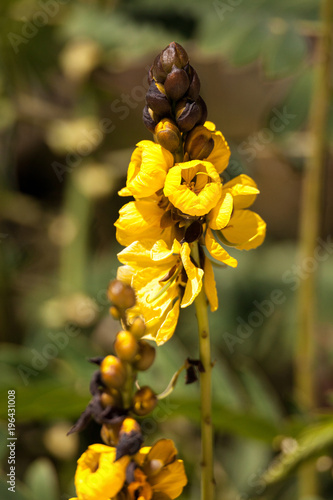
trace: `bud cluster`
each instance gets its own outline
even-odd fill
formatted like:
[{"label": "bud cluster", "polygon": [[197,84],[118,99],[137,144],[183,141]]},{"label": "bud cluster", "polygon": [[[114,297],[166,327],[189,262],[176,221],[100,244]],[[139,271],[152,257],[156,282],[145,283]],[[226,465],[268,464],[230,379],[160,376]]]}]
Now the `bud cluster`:
[{"label": "bud cluster", "polygon": [[70,431],[70,433],[84,429],[91,418],[102,425],[101,436],[105,444],[117,447],[117,459],[127,454],[132,455],[140,449],[143,439],[140,426],[134,418],[146,416],[156,407],[158,400],[154,391],[148,385],[138,388],[137,379],[137,372],[148,370],[154,362],[156,350],[150,343],[142,339],[145,333],[146,328],[144,320],[138,316],[128,322],[127,311],[135,306],[136,302],[135,292],[132,287],[119,280],[113,280],[108,289],[108,296],[112,304],[110,310],[112,317],[121,320],[123,328],[117,333],[114,344],[114,353],[103,357],[92,358],[90,361],[98,365],[99,369],[93,376],[90,387],[93,398],[77,422]]},{"label": "bud cluster", "polygon": [[199,94],[200,90],[200,81],[196,71],[189,63],[189,58],[184,48],[176,42],[171,42],[156,58],[149,71],[148,80],[150,85],[146,95],[146,105],[143,111],[143,120],[145,125],[155,136],[158,143],[173,153],[182,147],[182,133],[188,133],[196,126],[205,124],[207,116],[207,106]]}]

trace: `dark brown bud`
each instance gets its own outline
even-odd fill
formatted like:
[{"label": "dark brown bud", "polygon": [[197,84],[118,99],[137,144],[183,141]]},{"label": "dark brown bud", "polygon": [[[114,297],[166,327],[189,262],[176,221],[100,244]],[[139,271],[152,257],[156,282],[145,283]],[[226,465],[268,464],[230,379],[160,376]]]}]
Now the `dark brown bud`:
[{"label": "dark brown bud", "polygon": [[102,428],[101,429],[101,437],[105,444],[109,445],[110,446],[115,446],[118,444],[120,428],[122,424],[120,423],[116,423],[118,424],[103,424]]},{"label": "dark brown bud", "polygon": [[108,290],[108,296],[110,301],[117,307],[124,310],[130,308],[134,306],[136,302],[135,293],[133,289],[130,285],[126,284],[119,280],[115,280],[110,283]]},{"label": "dark brown bud", "polygon": [[153,64],[151,68],[151,76],[152,74],[154,80],[159,83],[164,83],[165,79],[167,75],[167,72],[163,69],[161,61],[161,54],[158,54],[155,59]]},{"label": "dark brown bud", "polygon": [[158,401],[155,394],[149,386],[145,386],[138,390],[133,397],[132,404],[133,410],[135,414],[140,416],[144,416],[151,412],[156,406]]},{"label": "dark brown bud", "polygon": [[167,96],[166,95],[165,90],[163,85],[154,81],[150,85],[146,95],[146,100],[147,104],[153,111],[155,113],[161,116],[169,115],[171,112],[171,106]]},{"label": "dark brown bud", "polygon": [[190,85],[187,94],[187,96],[194,100],[198,98],[200,90],[200,80],[195,69],[191,66],[189,66]]},{"label": "dark brown bud", "polygon": [[120,359],[112,355],[107,355],[103,360],[100,367],[101,376],[102,380],[107,387],[118,389],[122,387],[126,380],[126,371],[124,366]]},{"label": "dark brown bud", "polygon": [[199,106],[200,112],[200,117],[197,123],[200,125],[202,125],[206,122],[207,118],[207,107],[205,101],[199,96],[196,101],[198,108]]},{"label": "dark brown bud", "polygon": [[134,359],[138,352],[139,347],[138,342],[132,333],[128,331],[122,330],[117,334],[114,344],[114,348],[117,355],[121,360],[125,361],[130,362]]},{"label": "dark brown bud", "polygon": [[183,132],[187,132],[191,130],[197,123],[201,116],[201,112],[199,107],[196,102],[189,99],[182,99],[176,106],[176,121],[179,129]]},{"label": "dark brown bud", "polygon": [[139,351],[137,357],[134,362],[133,365],[136,370],[143,371],[147,370],[153,363],[155,359],[156,352],[155,348],[148,343],[148,342],[142,340],[140,341],[139,342]]},{"label": "dark brown bud", "polygon": [[158,142],[161,146],[173,153],[180,147],[181,141],[181,134],[179,130],[175,124],[170,120],[164,117],[157,125],[155,129],[155,135]]},{"label": "dark brown bud", "polygon": [[177,101],[183,97],[187,91],[189,87],[190,81],[189,83],[189,78],[186,72],[182,69],[178,68],[174,66],[172,70],[168,75],[165,80],[164,85],[165,91],[168,97],[172,100]]},{"label": "dark brown bud", "polygon": [[110,311],[110,313],[114,319],[118,320],[122,317],[121,316],[120,312],[116,306],[111,306]]},{"label": "dark brown bud", "polygon": [[154,133],[155,128],[158,122],[158,119],[151,109],[146,105],[143,110],[143,122],[144,124],[150,132]]},{"label": "dark brown bud", "polygon": [[201,236],[203,231],[202,225],[199,221],[195,221],[186,229],[184,238],[185,242],[190,243],[191,243],[198,240]]},{"label": "dark brown bud", "polygon": [[178,68],[184,68],[188,62],[188,56],[184,48],[179,44],[175,42],[171,42],[162,52],[160,56],[161,65],[164,71],[167,73],[171,72],[172,68],[174,65]]},{"label": "dark brown bud", "polygon": [[214,141],[212,137],[212,133],[204,126],[200,125],[192,129],[187,135],[185,145],[185,152],[187,152],[190,160],[197,159],[203,159],[207,158],[212,151],[214,147]]}]

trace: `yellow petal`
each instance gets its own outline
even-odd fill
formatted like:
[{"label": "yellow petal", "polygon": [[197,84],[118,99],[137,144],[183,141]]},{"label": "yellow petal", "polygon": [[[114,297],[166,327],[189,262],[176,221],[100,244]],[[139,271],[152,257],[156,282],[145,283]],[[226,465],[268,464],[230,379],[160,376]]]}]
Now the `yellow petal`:
[{"label": "yellow petal", "polygon": [[184,243],[181,248],[181,254],[182,260],[188,279],[185,289],[185,292],[181,303],[181,307],[184,308],[192,304],[195,299],[200,292],[202,287],[203,270],[195,266],[191,260],[190,255],[191,251],[190,247],[188,243]]},{"label": "yellow petal", "polygon": [[205,240],[205,244],[208,251],[212,256],[212,257],[221,262],[232,267],[237,267],[237,260],[230,256],[226,250],[217,242],[213,235],[211,230],[208,228],[206,232]]},{"label": "yellow petal", "polygon": [[133,154],[128,170],[128,174],[126,186],[133,196],[140,198],[151,196],[157,191],[163,188],[167,171],[172,167],[174,160],[173,155],[158,144],[153,143],[152,141],[141,141]]},{"label": "yellow petal", "polygon": [[121,208],[119,212],[119,217],[115,224],[116,228],[116,237],[119,243],[125,246],[127,246],[137,240],[141,241],[149,239],[156,240],[162,238],[171,243],[171,228],[161,229],[160,224],[161,218],[165,211],[158,207],[157,203],[154,201],[145,201],[139,200],[137,201],[128,203]]},{"label": "yellow petal", "polygon": [[213,267],[209,259],[205,256],[204,269],[204,287],[205,293],[209,302],[212,313],[218,309],[218,299],[215,279],[214,274]]},{"label": "yellow petal", "polygon": [[169,496],[172,499],[179,497],[182,492],[184,487],[187,483],[187,480],[183,463],[183,461],[179,460],[175,460],[175,461],[162,470],[161,472],[149,478],[150,483],[154,492],[162,492]]},{"label": "yellow petal", "polygon": [[266,231],[266,224],[259,215],[249,210],[236,210],[233,215],[228,226],[221,231],[226,240],[238,248],[247,250],[255,248],[261,244],[264,240]]},{"label": "yellow petal", "polygon": [[99,444],[95,444],[88,447],[87,451],[82,455],[78,461],[78,465],[75,477],[75,484],[78,497],[87,500],[95,500],[97,497],[100,500],[107,500],[115,496],[122,488],[126,478],[126,469],[130,459],[128,455],[114,463],[116,452],[115,448]]},{"label": "yellow petal", "polygon": [[165,319],[159,328],[155,337],[155,342],[156,340],[157,345],[162,345],[171,338],[174,332],[177,325],[180,310],[179,305],[179,299],[171,307],[167,314]]},{"label": "yellow petal", "polygon": [[236,209],[247,208],[254,202],[259,191],[256,184],[253,179],[243,173],[225,184],[223,189],[231,193],[234,199],[234,208]]},{"label": "yellow petal", "polygon": [[149,462],[153,460],[158,460],[162,461],[163,465],[167,465],[175,460],[177,454],[177,450],[175,446],[173,441],[169,439],[159,439],[153,446],[150,450],[147,456],[147,466],[144,471],[147,471],[147,475],[149,472]]},{"label": "yellow petal", "polygon": [[221,229],[227,225],[230,219],[232,213],[233,207],[233,199],[232,195],[228,192],[223,192],[221,197],[219,201],[214,208],[210,212],[207,217],[208,224],[211,229],[217,229],[215,230]]},{"label": "yellow petal", "polygon": [[124,197],[132,196],[132,194],[130,190],[126,187],[122,188],[119,192],[118,190],[118,195]]},{"label": "yellow petal", "polygon": [[206,121],[204,124],[204,125],[209,131],[214,132],[216,130],[216,126],[213,122],[209,121]]},{"label": "yellow petal", "polygon": [[222,173],[227,167],[229,162],[230,154],[230,150],[226,140],[220,131],[213,132],[212,134],[214,142],[214,147],[212,151],[208,157],[207,156],[207,161],[212,163],[216,169],[218,173]]}]

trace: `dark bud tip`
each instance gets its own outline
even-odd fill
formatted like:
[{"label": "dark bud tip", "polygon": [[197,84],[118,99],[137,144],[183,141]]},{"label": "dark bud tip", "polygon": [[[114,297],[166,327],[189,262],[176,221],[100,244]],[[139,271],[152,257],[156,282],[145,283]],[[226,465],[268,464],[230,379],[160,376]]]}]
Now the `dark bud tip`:
[{"label": "dark bud tip", "polygon": [[194,100],[195,100],[199,97],[200,87],[200,80],[197,73],[193,67],[189,66],[190,79],[190,83],[189,88],[187,94],[187,96]]},{"label": "dark bud tip", "polygon": [[191,130],[196,124],[201,116],[201,112],[199,107],[196,102],[189,99],[182,99],[176,106],[176,121],[179,129],[183,132],[187,132]]},{"label": "dark bud tip", "polygon": [[186,229],[184,238],[186,243],[191,243],[197,240],[201,237],[203,230],[202,225],[199,221],[195,221]]},{"label": "dark bud tip", "polygon": [[208,115],[207,108],[205,101],[199,96],[196,101],[196,103],[200,110],[200,117],[197,123],[200,125],[204,125],[207,119],[207,113]]},{"label": "dark bud tip", "polygon": [[146,100],[147,104],[153,111],[155,113],[162,116],[171,114],[171,106],[167,96],[166,96],[164,88],[162,84],[153,81],[150,85],[146,95]]},{"label": "dark bud tip", "polygon": [[135,420],[130,418],[126,418],[123,423],[120,430],[119,435],[119,439],[118,444],[116,450],[116,460],[119,460],[122,456],[129,455],[133,455],[137,453],[141,447],[143,442],[143,438],[139,424]]},{"label": "dark bud tip", "polygon": [[164,117],[157,125],[154,132],[158,143],[163,147],[168,150],[172,152],[172,153],[179,149],[181,142],[181,134],[175,123],[168,119]]},{"label": "dark bud tip", "polygon": [[157,120],[152,110],[146,105],[143,110],[143,122],[146,127],[150,132],[154,133],[155,128],[157,124]]},{"label": "dark bud tip", "polygon": [[212,133],[205,127],[200,125],[192,129],[187,135],[185,145],[185,152],[188,153],[189,159],[198,159],[202,160],[208,157],[212,151],[214,146],[214,141],[212,137]]},{"label": "dark bud tip", "polygon": [[188,56],[184,48],[179,44],[175,42],[171,42],[162,52],[160,56],[161,65],[163,69],[166,73],[169,73],[174,65],[178,68],[184,68],[188,62]]},{"label": "dark bud tip", "polygon": [[165,91],[168,97],[172,100],[177,101],[183,97],[187,91],[189,87],[190,81],[189,83],[189,78],[186,72],[182,69],[175,67],[174,66],[172,70],[168,75],[165,80],[164,85]]}]

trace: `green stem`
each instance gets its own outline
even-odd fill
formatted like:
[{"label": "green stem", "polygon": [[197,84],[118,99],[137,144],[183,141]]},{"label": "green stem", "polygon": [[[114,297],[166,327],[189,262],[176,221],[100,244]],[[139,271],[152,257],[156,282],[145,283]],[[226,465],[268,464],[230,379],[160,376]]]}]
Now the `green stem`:
[{"label": "green stem", "polygon": [[[200,360],[204,368],[204,372],[200,374],[200,389],[201,411],[201,438],[202,442],[201,449],[201,500],[214,500],[214,494],[215,484],[213,466],[213,439],[212,416],[212,394],[211,372],[212,368],[210,346],[209,324],[208,320],[206,296],[203,288],[195,300],[196,313],[198,322],[199,338],[199,344]],[[199,255],[198,242],[192,248],[192,254],[195,261],[199,263]]]},{"label": "green stem", "polygon": [[[310,112],[310,130],[313,141],[313,153],[306,164],[300,226],[300,264],[302,265],[306,259],[314,257],[319,233],[322,186],[327,140],[327,123],[330,98],[330,73],[332,61],[333,5],[332,0],[322,0],[321,9],[321,15],[323,30],[318,45],[318,65]],[[297,317],[297,341],[295,355],[295,398],[300,408],[307,412],[313,410],[316,404],[315,397],[314,365],[315,359],[315,297],[316,275],[313,271],[306,279],[302,281],[299,290]],[[315,467],[307,467],[300,470],[299,481],[299,499],[318,494]]]}]

